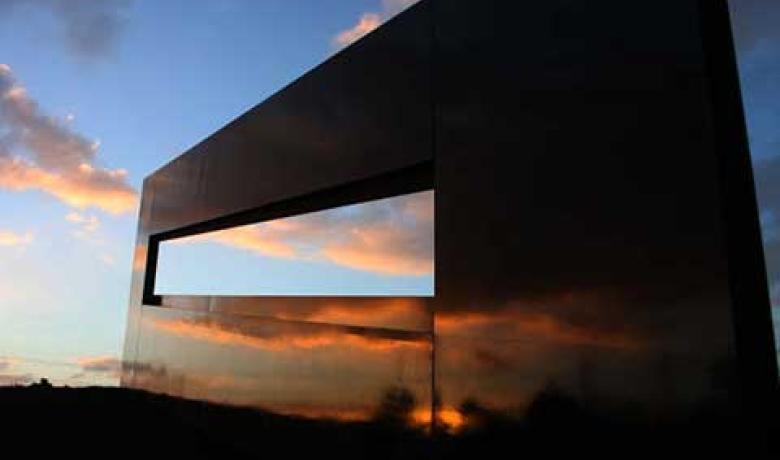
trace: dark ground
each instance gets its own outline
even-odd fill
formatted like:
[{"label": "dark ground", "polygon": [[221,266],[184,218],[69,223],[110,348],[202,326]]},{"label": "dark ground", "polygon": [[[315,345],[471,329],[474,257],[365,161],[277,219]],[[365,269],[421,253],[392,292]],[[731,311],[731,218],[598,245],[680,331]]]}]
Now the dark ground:
[{"label": "dark ground", "polygon": [[[359,459],[441,458],[454,459],[589,457],[606,458],[672,458],[681,454],[693,458],[730,455],[740,458],[778,458],[776,448],[761,445],[767,441],[746,425],[724,414],[705,411],[683,423],[648,426],[617,424],[591,412],[561,394],[551,391],[540,394],[522,422],[495,414],[475,403],[462,408],[470,427],[458,435],[440,434],[432,436],[422,431],[406,428],[402,421],[406,408],[403,398],[386,401],[373,422],[341,422],[304,419],[255,410],[205,403],[121,388],[60,388],[33,386],[0,388],[1,429],[3,453],[20,452],[11,458],[94,458],[129,457],[202,459],[207,458],[322,458]],[[776,425],[768,435],[769,442],[780,439]]]}]

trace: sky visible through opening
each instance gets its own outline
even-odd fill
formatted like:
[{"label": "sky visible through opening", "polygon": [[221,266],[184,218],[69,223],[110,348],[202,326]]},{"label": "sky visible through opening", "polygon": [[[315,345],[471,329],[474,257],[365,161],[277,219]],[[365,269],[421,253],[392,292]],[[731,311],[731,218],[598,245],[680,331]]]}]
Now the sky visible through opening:
[{"label": "sky visible through opening", "polygon": [[243,296],[276,295],[298,296],[303,295],[432,296],[434,283],[434,193],[429,191],[368,202],[166,241],[160,244],[155,291],[158,295],[204,295]]},{"label": "sky visible through opening", "polygon": [[[194,6],[192,0],[71,0],[59,3],[42,0],[0,0],[0,337],[0,384],[28,383],[46,375],[57,385],[116,384],[124,333],[139,193],[143,178],[345,46],[353,42],[416,1],[412,0],[202,0]],[[732,14],[760,206],[776,329],[780,329],[780,132],[780,4],[774,0],[732,0]],[[415,261],[405,261],[408,273],[389,273],[343,264],[338,268],[368,291],[388,280],[421,293],[433,280]],[[263,260],[280,266],[274,285],[283,286],[283,266],[301,262],[298,247],[277,253],[244,251],[243,262]],[[316,267],[329,257],[322,248],[309,252],[305,263]],[[209,242],[210,250],[237,251],[236,243]],[[195,249],[184,244],[173,250]]]}]

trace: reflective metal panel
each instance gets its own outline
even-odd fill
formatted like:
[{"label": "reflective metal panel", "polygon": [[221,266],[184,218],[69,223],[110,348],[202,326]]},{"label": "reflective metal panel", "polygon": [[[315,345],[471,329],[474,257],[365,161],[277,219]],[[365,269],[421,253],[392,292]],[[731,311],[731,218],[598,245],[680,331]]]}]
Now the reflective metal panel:
[{"label": "reflective metal panel", "polygon": [[278,413],[349,420],[370,420],[376,416],[383,398],[389,393],[404,391],[415,401],[415,408],[409,415],[409,423],[425,426],[430,421],[430,333],[389,329],[331,325],[240,316],[180,311],[176,309],[150,307],[143,310],[141,322],[143,330],[131,378],[128,383],[135,387],[182,397],[260,408]]},{"label": "reflective metal panel", "polygon": [[670,421],[738,406],[740,385],[766,398],[770,395],[765,295],[746,145],[739,119],[727,119],[739,111],[739,98],[732,93],[736,80],[722,5],[696,2],[545,1],[547,2],[457,1],[436,2],[436,180],[437,257],[436,264],[436,379],[443,409],[475,405],[521,418],[551,389],[595,417]]},{"label": "reflective metal panel", "polygon": [[384,27],[330,59],[228,125],[158,171],[147,180],[155,192],[147,228],[153,234],[247,210],[418,164],[432,159],[430,123],[431,100],[428,90],[430,83],[430,31],[429,4],[415,6],[410,13],[398,16]]},{"label": "reflective metal panel", "polygon": [[[150,177],[145,183],[126,346],[124,384],[197,398],[263,407],[286,413],[364,420],[390,397],[415,402],[408,420],[435,420],[462,458],[518,446],[545,453],[565,438],[570,449],[627,434],[615,446],[632,447],[686,441],[695,449],[714,432],[723,444],[759,435],[777,377],[756,207],[725,2],[688,0],[642,2],[553,0],[533,3],[498,0],[427,0],[408,10]],[[434,188],[435,192],[435,297],[327,298],[185,296],[153,295],[159,241]]]},{"label": "reflective metal panel", "polygon": [[780,156],[761,160],[755,159],[756,179],[756,187],[759,201],[762,211],[762,224],[764,246],[767,268],[767,273],[772,305],[775,340],[775,347],[777,351],[777,360],[780,364],[780,232],[777,227],[780,223],[780,191],[778,177],[780,177]]},{"label": "reflective metal panel", "polygon": [[[130,299],[122,384],[185,397],[263,408],[287,414],[362,420],[378,417],[399,398],[410,412],[402,416],[411,426],[431,423],[431,351],[432,308],[425,297],[224,297],[208,291],[205,296],[154,296],[154,289],[160,241],[432,189],[433,181],[430,81],[430,6],[423,3],[326,62],[146,179],[144,185]],[[402,266],[425,279],[426,289],[415,294],[432,294],[432,215],[424,223],[422,246],[410,248]],[[401,260],[386,240],[373,249]],[[392,267],[391,263],[373,257],[374,266]],[[356,258],[373,255],[364,249],[353,252]],[[426,211],[412,206],[409,212]]]},{"label": "reflective metal panel", "polygon": [[328,297],[308,296],[284,297],[275,296],[253,297],[187,296],[161,296],[161,305],[183,310],[258,317],[286,320],[304,321],[317,323],[388,328],[416,331],[431,331],[432,313],[431,299],[427,297],[384,297],[332,296]]}]

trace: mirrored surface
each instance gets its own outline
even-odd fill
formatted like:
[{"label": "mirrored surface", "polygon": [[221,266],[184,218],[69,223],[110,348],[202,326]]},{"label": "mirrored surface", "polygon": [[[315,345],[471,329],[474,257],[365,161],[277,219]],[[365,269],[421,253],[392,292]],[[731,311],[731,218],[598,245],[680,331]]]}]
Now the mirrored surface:
[{"label": "mirrored surface", "polygon": [[[135,273],[123,384],[195,398],[252,405],[286,413],[363,420],[388,398],[414,402],[409,420],[434,419],[442,433],[469,436],[479,429],[490,440],[495,433],[514,449],[515,433],[543,450],[558,438],[597,443],[616,429],[642,436],[692,439],[740,426],[756,435],[776,380],[758,224],[728,32],[728,13],[723,2],[575,2],[560,0],[530,4],[497,0],[424,1],[403,14],[154,175],[146,183],[139,234],[140,268],[148,258],[145,244],[164,231],[189,235],[212,219],[232,218],[253,207],[283,216],[435,188],[435,261],[416,249],[411,253],[433,263],[436,283],[432,297],[368,297],[317,297],[228,297],[217,295],[164,295],[143,306],[143,268]],[[342,130],[317,129],[302,137],[269,135],[281,113],[322,128],[335,119],[348,125],[360,106],[372,113],[358,121],[373,126],[346,142]],[[305,254],[283,229],[257,229],[264,243],[281,234],[275,254]],[[371,72],[371,86],[354,69],[402,62],[415,65]],[[353,78],[363,94],[330,92],[335,81]],[[241,238],[220,235],[208,245],[235,252]],[[302,244],[314,243],[313,254],[326,258],[319,234],[308,232]],[[329,259],[333,272],[346,268],[348,259]],[[355,254],[375,261],[376,255],[362,246]],[[317,93],[322,105],[312,109],[306,96]],[[370,49],[386,52],[386,62],[367,55]],[[371,285],[353,278],[355,293]],[[209,262],[184,264],[186,270],[209,266]],[[474,443],[476,451],[502,443]],[[231,283],[230,279],[209,286],[209,291]],[[390,264],[360,264],[363,270]],[[393,248],[393,258],[410,254]]]},{"label": "mirrored surface", "polygon": [[284,414],[344,420],[370,420],[376,416],[384,398],[402,395],[414,403],[407,423],[425,426],[430,422],[431,341],[428,333],[380,328],[352,327],[182,311],[168,308],[146,307],[141,321],[144,332],[139,342],[137,358],[126,370],[128,383],[135,387],[182,397],[257,408]]},{"label": "mirrored surface", "polygon": [[[761,210],[762,235],[767,266],[767,277],[772,307],[775,343],[776,350],[780,350],[780,188],[780,156],[761,159],[756,159],[754,163],[756,178],[756,187],[758,200]],[[780,364],[780,351],[776,355]]]},{"label": "mirrored surface", "polygon": [[432,307],[432,299],[428,297],[383,297],[335,296],[331,297],[303,296],[284,297],[274,296],[252,297],[186,296],[162,296],[160,305],[178,309],[194,311],[269,318],[283,320],[305,321],[316,323],[387,328],[430,332],[433,312]]},{"label": "mirrored surface", "polygon": [[553,392],[564,409],[550,421],[554,425],[582,413],[621,424],[644,423],[667,426],[711,413],[733,413],[747,399],[758,414],[772,393],[776,376],[769,344],[768,310],[746,140],[742,131],[734,62],[729,60],[728,11],[720,2],[539,2],[532,5],[510,2],[437,1],[436,6],[437,75],[446,75],[436,85],[436,372],[438,396],[443,410],[457,410],[464,417],[478,407],[525,422]]}]

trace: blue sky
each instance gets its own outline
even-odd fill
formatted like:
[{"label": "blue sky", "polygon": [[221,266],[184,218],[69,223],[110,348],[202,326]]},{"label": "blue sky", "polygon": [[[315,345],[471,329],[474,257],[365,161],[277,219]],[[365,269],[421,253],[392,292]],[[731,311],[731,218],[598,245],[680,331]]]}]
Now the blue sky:
[{"label": "blue sky", "polygon": [[[345,0],[326,2],[319,0],[211,0],[121,1],[68,0],[69,12],[45,0],[0,0],[0,63],[9,66],[13,83],[24,88],[27,98],[38,104],[39,115],[57,119],[67,132],[100,143],[92,166],[128,172],[122,182],[137,192],[145,176],[339,50],[338,35],[358,24],[364,13],[375,13],[379,21],[405,6],[403,1]],[[41,190],[12,190],[0,188],[0,250],[0,371],[22,379],[41,372],[66,380],[78,369],[79,360],[118,356],[122,342],[137,210],[127,208],[115,214],[94,204],[79,208]],[[47,369],[39,362],[76,364],[75,368]]]},{"label": "blue sky", "polygon": [[425,191],[306,214],[167,241],[160,245],[155,290],[160,295],[312,295],[328,296],[349,295],[374,296],[432,296],[434,291],[433,267],[434,255],[434,191]]},{"label": "blue sky", "polygon": [[[328,57],[332,53],[414,1],[403,0],[69,0],[67,9],[47,0],[0,0],[0,62],[5,83],[25,91],[16,95],[20,103],[36,102],[36,117],[15,122],[17,127],[39,129],[45,141],[71,142],[76,160],[67,164],[53,160],[49,169],[26,171],[43,186],[22,189],[18,183],[0,187],[0,283],[0,372],[8,382],[47,375],[62,383],[113,383],[112,366],[121,350],[137,214],[132,199],[144,177]],[[758,172],[773,171],[774,159],[780,158],[779,110],[780,90],[780,2],[769,0],[734,0],[732,4],[753,153]],[[780,204],[766,201],[764,208],[765,235],[774,235],[776,222],[780,222]],[[775,197],[772,177],[759,182],[759,197]],[[73,182],[52,184],[45,172],[72,174]],[[780,249],[776,260],[769,256],[773,283],[780,278]],[[46,161],[45,154],[32,152],[26,157],[39,163]],[[0,118],[0,139],[10,124]],[[77,162],[85,160],[92,172],[85,172]],[[768,242],[768,247],[780,247],[777,237]],[[101,201],[96,195],[112,197]]]}]

